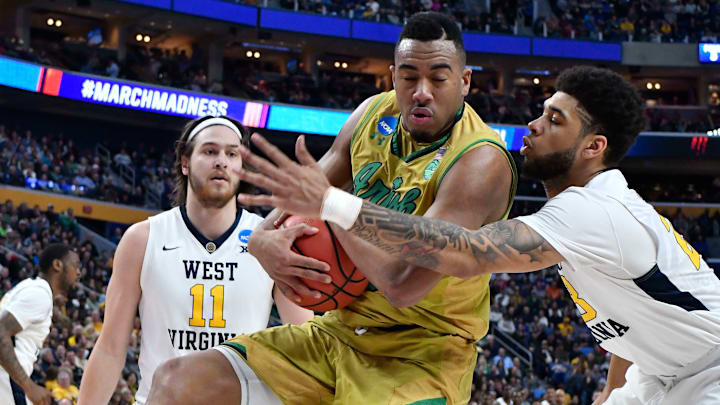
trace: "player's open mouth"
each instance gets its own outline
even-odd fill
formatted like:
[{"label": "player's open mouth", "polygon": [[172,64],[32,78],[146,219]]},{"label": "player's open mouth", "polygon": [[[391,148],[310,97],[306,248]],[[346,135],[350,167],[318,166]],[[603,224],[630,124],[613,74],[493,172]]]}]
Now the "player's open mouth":
[{"label": "player's open mouth", "polygon": [[433,115],[432,110],[424,107],[417,107],[412,109],[410,113],[410,117],[412,121],[418,124],[424,124],[430,121]]},{"label": "player's open mouth", "polygon": [[524,136],[523,139],[523,145],[520,150],[520,154],[523,155],[526,153],[527,149],[532,148],[532,144],[528,136]]}]

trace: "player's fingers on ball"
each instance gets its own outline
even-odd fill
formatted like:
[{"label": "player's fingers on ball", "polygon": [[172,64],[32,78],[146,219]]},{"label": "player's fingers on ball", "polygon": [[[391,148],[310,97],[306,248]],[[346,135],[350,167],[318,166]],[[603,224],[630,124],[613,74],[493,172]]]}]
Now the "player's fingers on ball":
[{"label": "player's fingers on ball", "polygon": [[319,298],[321,294],[318,292],[309,288],[309,287],[298,278],[296,278],[297,281],[291,285],[291,287],[295,293],[306,297],[312,297]]},{"label": "player's fingers on ball", "polygon": [[295,238],[306,235],[312,235],[320,231],[316,228],[303,223],[287,228],[290,234]]},{"label": "player's fingers on ball", "polygon": [[308,269],[312,271],[319,271],[326,272],[330,270],[329,264],[314,258],[298,254],[293,252],[289,259],[294,267]]},{"label": "player's fingers on ball", "polygon": [[311,280],[327,284],[331,283],[332,281],[331,277],[324,272],[319,271],[312,269],[301,267],[296,267],[296,275],[304,279]]},{"label": "player's fingers on ball", "polygon": [[255,134],[250,138],[256,146],[262,151],[276,164],[281,167],[293,166],[297,164],[286,156],[280,149],[273,145],[263,137],[259,134]]}]

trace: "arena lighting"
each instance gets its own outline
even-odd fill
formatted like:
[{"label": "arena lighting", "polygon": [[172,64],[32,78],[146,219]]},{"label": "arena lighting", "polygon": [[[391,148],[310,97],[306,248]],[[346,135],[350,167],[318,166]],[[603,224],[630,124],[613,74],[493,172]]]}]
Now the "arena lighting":
[{"label": "arena lighting", "polygon": [[646,84],[646,88],[650,90],[653,88],[653,84],[651,82],[647,82]]},{"label": "arena lighting", "polygon": [[658,82],[657,81],[654,85],[654,87],[656,90],[660,90],[661,88],[661,84]]},{"label": "arena lighting", "polygon": [[317,66],[322,66],[323,64],[324,63],[320,60],[317,60],[316,62]]},{"label": "arena lighting", "polygon": [[341,65],[343,69],[346,69],[348,66],[349,65],[345,62],[344,61]]},{"label": "arena lighting", "polygon": [[48,18],[46,21],[47,25],[50,26],[54,25],[55,21],[53,18]]},{"label": "arena lighting", "polygon": [[339,61],[335,61],[334,63],[334,67],[338,68],[340,67],[340,63]]},{"label": "arena lighting", "polygon": [[61,27],[63,23],[61,19],[57,19],[55,22],[55,26],[57,27]]},{"label": "arena lighting", "polygon": [[538,77],[534,77],[536,78],[533,78],[533,82],[535,85],[539,85],[540,83],[540,79]]},{"label": "arena lighting", "polygon": [[136,41],[141,42],[143,39],[143,35],[139,33],[137,33],[135,39],[136,37]]},{"label": "arena lighting", "polygon": [[143,40],[145,43],[149,43],[151,41],[151,37],[149,35],[145,35],[143,38]]},{"label": "arena lighting", "polygon": [[249,49],[246,53],[246,57],[251,58],[252,58],[253,54],[254,53],[250,50]]},{"label": "arena lighting", "polygon": [[261,55],[259,51],[255,51],[253,54],[253,56],[255,59],[259,59]]}]

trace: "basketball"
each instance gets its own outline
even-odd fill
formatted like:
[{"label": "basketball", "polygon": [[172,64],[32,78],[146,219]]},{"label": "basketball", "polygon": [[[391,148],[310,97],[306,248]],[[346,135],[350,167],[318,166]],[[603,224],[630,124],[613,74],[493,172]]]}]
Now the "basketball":
[{"label": "basketball", "polygon": [[292,248],[296,253],[328,263],[330,267],[328,274],[332,280],[331,284],[326,284],[311,280],[303,279],[307,286],[322,293],[320,298],[301,296],[301,300],[298,305],[317,312],[323,312],[345,307],[362,295],[368,285],[368,281],[365,277],[353,263],[341,246],[327,222],[317,219],[311,219],[295,216],[290,216],[284,221],[283,226],[290,227],[303,222],[320,230],[315,234],[298,238],[294,243]]}]

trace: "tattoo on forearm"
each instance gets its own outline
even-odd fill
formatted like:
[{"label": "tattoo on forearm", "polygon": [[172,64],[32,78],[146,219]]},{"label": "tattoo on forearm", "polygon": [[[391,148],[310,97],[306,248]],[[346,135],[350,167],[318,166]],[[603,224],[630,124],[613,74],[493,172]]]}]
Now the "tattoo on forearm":
[{"label": "tattoo on forearm", "polygon": [[5,334],[0,339],[0,364],[2,367],[14,381],[20,385],[23,385],[29,377],[21,366],[16,356],[11,338]]},{"label": "tattoo on forearm", "polygon": [[462,253],[469,250],[476,263],[481,267],[489,266],[488,270],[492,272],[492,265],[502,261],[538,263],[542,262],[542,254],[553,249],[546,241],[523,222],[516,220],[495,222],[475,231],[468,230],[460,226],[440,220],[408,215],[401,215],[391,210],[364,201],[360,215],[350,231],[362,239],[391,254],[414,265],[436,270],[442,265],[447,263],[447,254],[453,252]]}]

